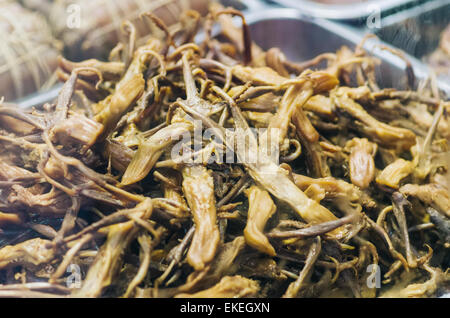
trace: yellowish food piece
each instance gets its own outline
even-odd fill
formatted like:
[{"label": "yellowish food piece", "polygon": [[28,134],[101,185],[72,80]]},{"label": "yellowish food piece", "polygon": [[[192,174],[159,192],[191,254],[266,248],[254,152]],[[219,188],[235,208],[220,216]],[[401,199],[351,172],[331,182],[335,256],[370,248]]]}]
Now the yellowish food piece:
[{"label": "yellowish food piece", "polygon": [[[24,109],[0,99],[0,296],[151,297],[308,297],[333,296],[375,297],[380,296],[433,296],[448,285],[449,277],[444,262],[449,244],[450,181],[448,144],[450,104],[443,99],[436,80],[413,84],[413,66],[408,63],[405,76],[411,88],[417,84],[418,90],[385,88],[386,83],[377,83],[376,68],[380,61],[363,50],[363,44],[321,54],[305,61],[292,61],[277,47],[264,50],[251,41],[249,27],[242,12],[214,3],[206,16],[192,10],[181,14],[174,28],[165,25],[159,14],[143,13],[154,28],[140,40],[141,28],[128,21],[123,24],[126,37],[111,52],[108,63],[93,59],[79,62],[58,59],[57,77],[65,82],[56,102]],[[81,288],[67,289],[74,263],[81,267]],[[367,280],[378,272],[376,264],[383,265],[383,288],[370,288]],[[233,17],[241,18],[243,24],[236,26]],[[385,48],[402,57],[401,52]]]},{"label": "yellowish food piece", "polygon": [[145,81],[143,78],[142,74],[136,74],[118,90],[116,90],[114,94],[108,101],[105,107],[100,113],[95,116],[95,120],[105,126],[105,132],[109,133],[115,126],[123,114],[125,112],[137,101],[144,91],[145,87]]},{"label": "yellowish food piece", "polygon": [[[277,164],[258,146],[258,141],[251,135],[245,141],[245,145],[242,150],[237,147],[237,156],[240,161],[244,163],[251,177],[262,187],[280,200],[285,202],[291,206],[299,215],[303,219],[308,222],[315,224],[328,221],[336,220],[337,218],[333,213],[326,208],[315,201],[308,198],[289,178],[286,171]],[[231,105],[236,128],[241,129],[248,130],[248,125],[239,109],[236,105]],[[335,229],[332,233],[337,236],[343,235],[345,231],[341,229]],[[219,129],[218,132],[222,133],[222,140],[226,140],[223,131]]]},{"label": "yellowish food piece", "polygon": [[246,111],[245,113],[244,111],[244,115],[248,120],[251,123],[257,128],[264,128],[268,126],[274,114],[268,113],[254,112],[250,111]]},{"label": "yellowish food piece", "polygon": [[260,289],[259,285],[256,281],[237,275],[235,276],[226,276],[221,279],[219,283],[208,289],[192,294],[187,294],[185,293],[176,295],[177,298],[236,298],[255,297]]},{"label": "yellowish food piece", "polygon": [[399,189],[400,192],[406,195],[416,197],[423,202],[434,207],[441,213],[445,215],[450,218],[450,194],[448,189],[440,185],[436,184],[427,184],[423,185],[411,184],[406,184]]},{"label": "yellowish food piece", "polygon": [[9,245],[4,247],[0,249],[0,269],[12,266],[17,266],[21,265],[26,267],[31,266],[36,266],[49,263],[53,260],[55,256],[54,251],[51,247],[47,249],[47,245],[51,241],[38,238],[34,238],[26,241],[15,245]]},{"label": "yellowish food piece", "polygon": [[17,225],[22,223],[22,220],[20,216],[16,214],[12,213],[6,213],[0,212],[0,226],[6,225],[9,224],[15,224]]},{"label": "yellowish food piece", "polygon": [[[101,293],[104,287],[109,286],[112,280],[120,270],[123,263],[123,257],[125,250],[135,238],[140,228],[132,221],[112,225],[107,228],[107,236],[106,241],[99,250],[95,259],[86,276],[80,289],[75,290],[74,295],[78,297],[98,297]],[[151,216],[153,209],[152,200],[148,197],[129,212],[136,217],[145,220]]]},{"label": "yellowish food piece", "polygon": [[220,235],[218,227],[216,223],[216,204],[214,194],[214,187],[213,180],[207,169],[202,166],[196,166],[190,167],[188,166],[183,169],[183,180],[182,185],[184,194],[191,210],[196,228],[187,256],[188,263],[196,270],[202,270],[207,264],[213,260],[220,240]]},{"label": "yellowish food piece", "polygon": [[247,244],[262,252],[274,257],[276,254],[275,250],[268,240],[266,236],[263,234],[264,228],[268,220],[276,211],[276,207],[271,198],[268,192],[256,186],[253,186],[245,191],[249,201],[249,207],[246,227],[244,230],[244,237],[246,240]]},{"label": "yellowish food piece", "polygon": [[181,176],[178,172],[173,170],[168,170],[170,171],[166,171],[165,176],[167,178],[167,182],[162,182],[162,188],[164,192],[164,197],[170,200],[178,203],[179,205],[178,209],[176,209],[178,217],[188,217],[188,207],[183,195],[181,188]]},{"label": "yellowish food piece", "polygon": [[347,141],[346,147],[350,152],[349,160],[350,176],[352,183],[358,186],[362,189],[364,189],[368,187],[370,183],[374,178],[375,174],[375,165],[373,157],[375,156],[377,149],[377,145],[368,141],[366,138],[354,138],[348,142]]},{"label": "yellowish food piece", "polygon": [[280,85],[284,83],[288,78],[281,76],[274,70],[268,67],[255,67],[255,68],[239,65],[237,65],[232,68],[232,72],[234,76],[235,76],[245,83],[247,82],[251,82],[257,85]]},{"label": "yellowish food piece", "polygon": [[122,184],[127,185],[135,183],[146,177],[167,147],[179,141],[180,137],[185,133],[190,132],[193,128],[191,124],[186,122],[179,122],[171,125],[160,130],[149,138],[141,142],[138,149],[123,176],[122,177]]},{"label": "yellowish food piece", "polygon": [[55,137],[62,144],[66,144],[74,141],[83,144],[87,147],[91,147],[97,140],[99,136],[100,136],[104,129],[103,125],[98,122],[80,115],[76,113],[72,113],[69,118],[65,120],[60,122],[54,126],[51,132]]},{"label": "yellowish food piece", "polygon": [[314,112],[323,116],[333,117],[334,106],[330,98],[323,95],[314,95],[307,101],[303,107],[305,110]]},{"label": "yellowish food piece", "polygon": [[383,169],[376,179],[377,183],[388,186],[397,190],[401,181],[413,172],[415,166],[413,162],[409,161],[400,158],[395,161]]},{"label": "yellowish food piece", "polygon": [[359,104],[352,99],[348,97],[346,90],[339,89],[336,95],[335,101],[337,107],[348,113],[363,124],[364,124],[364,133],[374,142],[382,144],[387,147],[395,149],[399,151],[409,150],[412,146],[416,144],[416,135],[411,130],[399,127],[395,127],[379,121],[372,116]]}]

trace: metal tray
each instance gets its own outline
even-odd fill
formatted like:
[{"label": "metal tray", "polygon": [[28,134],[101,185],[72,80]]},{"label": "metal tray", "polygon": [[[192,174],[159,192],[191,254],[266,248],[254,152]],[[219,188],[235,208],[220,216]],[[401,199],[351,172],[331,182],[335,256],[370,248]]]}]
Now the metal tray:
[{"label": "metal tray", "polygon": [[386,17],[381,20],[381,29],[375,32],[381,39],[397,47],[418,58],[421,58],[435,50],[438,46],[441,33],[450,22],[450,0],[434,0],[423,4]]},{"label": "metal tray", "polygon": [[358,20],[366,18],[377,10],[381,13],[391,10],[399,8],[406,5],[413,5],[419,2],[418,0],[368,0],[356,3],[334,4],[329,4],[321,3],[310,0],[271,0],[285,7],[298,9],[303,13],[310,16],[330,19],[335,20]]}]

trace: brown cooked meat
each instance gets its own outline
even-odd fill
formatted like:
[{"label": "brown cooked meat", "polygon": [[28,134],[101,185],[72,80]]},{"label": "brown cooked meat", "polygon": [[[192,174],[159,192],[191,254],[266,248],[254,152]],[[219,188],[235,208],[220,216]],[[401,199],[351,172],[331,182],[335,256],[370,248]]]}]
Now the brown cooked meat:
[{"label": "brown cooked meat", "polygon": [[[309,61],[289,61],[279,48],[264,50],[251,41],[249,27],[240,11],[212,4],[206,17],[191,12],[186,15],[191,26],[174,33],[152,14],[146,14],[166,36],[150,32],[145,43],[137,44],[133,35],[113,60],[87,60],[78,62],[59,58],[58,77],[65,83],[56,101],[26,111],[2,102],[0,108],[0,297],[282,297],[434,297],[449,288],[449,217],[449,104],[430,80],[418,90],[380,89],[375,80],[376,60],[358,46],[325,53]],[[379,274],[381,288],[372,288],[368,281]],[[241,17],[242,27],[235,26],[233,16]],[[195,35],[203,31],[204,37],[194,43]],[[220,28],[217,37],[211,31],[216,25]]]}]

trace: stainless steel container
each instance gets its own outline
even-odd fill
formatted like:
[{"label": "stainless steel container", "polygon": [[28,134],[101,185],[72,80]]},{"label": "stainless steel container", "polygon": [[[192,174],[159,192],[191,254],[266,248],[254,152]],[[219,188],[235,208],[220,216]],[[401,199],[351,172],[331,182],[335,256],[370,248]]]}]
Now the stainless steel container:
[{"label": "stainless steel container", "polygon": [[450,0],[436,0],[423,3],[419,6],[408,9],[386,17],[381,20],[381,28],[374,31],[381,39],[397,47],[418,58],[421,58],[435,50],[439,43],[440,34],[450,22]]},{"label": "stainless steel container", "polygon": [[[362,41],[365,32],[350,26],[323,19],[308,17],[296,10],[290,9],[271,9],[247,14],[247,20],[251,29],[252,39],[263,48],[278,47],[284,52],[289,59],[299,62],[310,59],[323,52],[334,52],[344,45],[353,48]],[[405,73],[406,63],[397,56],[379,47],[380,45],[391,46],[377,39],[371,39],[365,42],[364,48],[371,54],[383,61],[376,71],[379,84],[383,87],[392,87],[398,89],[403,89],[407,86]],[[411,62],[417,79],[425,79],[429,74],[429,69],[415,57],[405,53],[406,58]],[[450,96],[450,84],[440,80],[439,86],[444,93]]]},{"label": "stainless steel container", "polygon": [[358,20],[366,18],[373,14],[378,12],[381,13],[407,5],[416,3],[419,1],[407,0],[365,0],[352,3],[332,4],[321,3],[313,0],[271,0],[285,7],[298,9],[303,13],[310,16],[337,20]]}]

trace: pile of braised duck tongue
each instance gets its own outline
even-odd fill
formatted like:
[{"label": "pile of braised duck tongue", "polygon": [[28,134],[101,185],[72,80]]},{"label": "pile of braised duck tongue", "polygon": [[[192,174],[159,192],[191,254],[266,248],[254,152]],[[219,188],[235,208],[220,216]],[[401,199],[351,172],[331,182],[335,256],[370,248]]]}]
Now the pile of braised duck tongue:
[{"label": "pile of braised duck tongue", "polygon": [[[165,42],[151,36],[145,45],[136,47],[131,37],[128,48],[113,50],[110,61],[88,60],[76,63],[60,57],[58,75],[65,83],[56,101],[28,111],[3,102],[0,107],[0,297],[312,297],[325,296],[384,297],[436,296],[449,287],[450,209],[449,178],[450,103],[442,99],[432,79],[412,92],[378,88],[375,78],[376,60],[359,47],[325,53],[307,62],[289,61],[277,47],[265,51],[251,41],[248,25],[240,12],[214,5],[205,19],[191,10],[184,17],[185,28],[172,34],[158,17],[144,13],[166,35]],[[220,24],[221,34],[213,37],[213,25]],[[235,26],[233,16],[242,17],[242,27]],[[199,32],[204,34],[202,42],[193,42]]]}]

